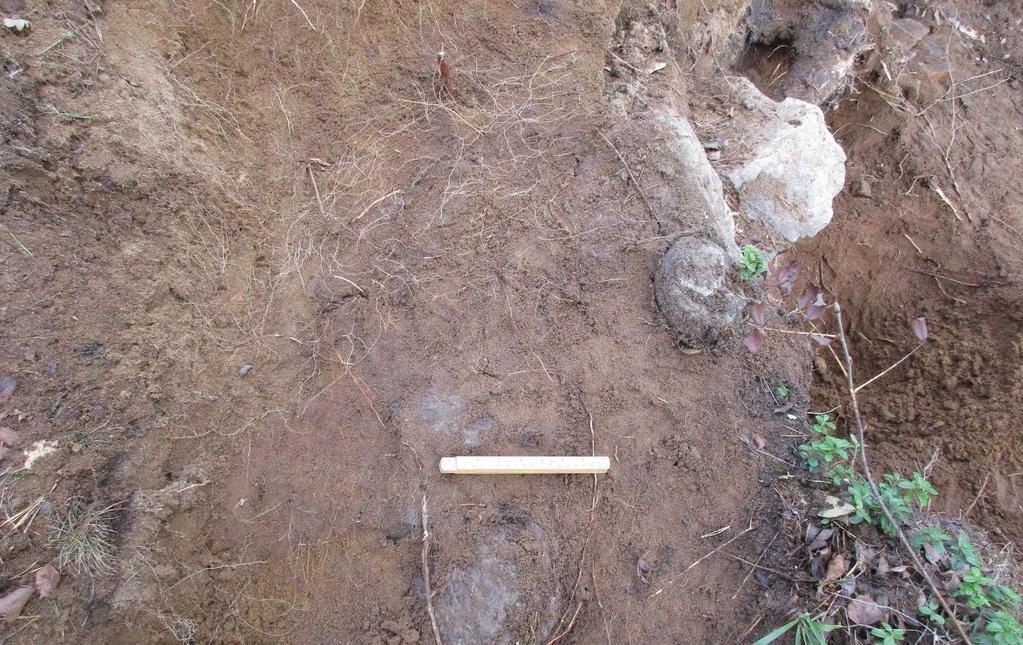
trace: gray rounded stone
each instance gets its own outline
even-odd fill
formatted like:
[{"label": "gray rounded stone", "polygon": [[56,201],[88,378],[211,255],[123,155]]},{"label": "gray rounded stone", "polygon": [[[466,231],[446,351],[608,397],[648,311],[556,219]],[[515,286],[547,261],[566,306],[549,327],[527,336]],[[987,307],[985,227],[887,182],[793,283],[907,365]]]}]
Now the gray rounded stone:
[{"label": "gray rounded stone", "polygon": [[732,291],[730,277],[732,262],[721,247],[705,239],[694,237],[682,237],[666,252],[656,272],[655,289],[656,300],[667,323],[686,341],[710,343],[735,322],[744,305],[743,299]]}]

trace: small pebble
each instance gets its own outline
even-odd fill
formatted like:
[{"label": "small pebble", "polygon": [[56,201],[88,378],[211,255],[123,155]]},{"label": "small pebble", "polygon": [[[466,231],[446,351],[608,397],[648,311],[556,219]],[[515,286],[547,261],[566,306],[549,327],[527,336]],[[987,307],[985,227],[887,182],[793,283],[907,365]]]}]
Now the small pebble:
[{"label": "small pebble", "polygon": [[253,365],[249,364],[244,364],[239,370],[239,375],[243,377],[247,375],[253,368]]},{"label": "small pebble", "polygon": [[862,197],[868,198],[872,197],[872,189],[870,184],[867,180],[863,178],[859,178],[856,187],[856,195]]}]

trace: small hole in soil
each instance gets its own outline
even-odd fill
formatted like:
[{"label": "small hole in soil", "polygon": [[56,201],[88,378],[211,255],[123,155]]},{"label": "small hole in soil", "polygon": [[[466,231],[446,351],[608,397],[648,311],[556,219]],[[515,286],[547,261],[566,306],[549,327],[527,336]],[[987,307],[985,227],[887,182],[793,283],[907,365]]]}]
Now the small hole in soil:
[{"label": "small hole in soil", "polygon": [[757,42],[748,44],[737,64],[737,71],[746,76],[764,94],[777,100],[783,98],[780,93],[780,88],[782,80],[788,72],[794,59],[794,50],[790,41],[783,39],[777,39],[768,44]]}]

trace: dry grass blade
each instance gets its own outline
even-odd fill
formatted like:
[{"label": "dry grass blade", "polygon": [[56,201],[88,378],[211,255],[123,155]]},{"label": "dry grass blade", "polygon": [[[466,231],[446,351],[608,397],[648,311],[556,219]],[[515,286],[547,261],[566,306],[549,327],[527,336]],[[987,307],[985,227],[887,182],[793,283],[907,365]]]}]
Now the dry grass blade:
[{"label": "dry grass blade", "polygon": [[117,502],[100,509],[90,509],[83,498],[71,498],[68,512],[54,523],[49,539],[49,545],[57,550],[57,563],[60,570],[71,569],[77,573],[92,576],[109,574],[113,571],[114,533],[111,525],[115,515],[122,507],[122,502]]}]

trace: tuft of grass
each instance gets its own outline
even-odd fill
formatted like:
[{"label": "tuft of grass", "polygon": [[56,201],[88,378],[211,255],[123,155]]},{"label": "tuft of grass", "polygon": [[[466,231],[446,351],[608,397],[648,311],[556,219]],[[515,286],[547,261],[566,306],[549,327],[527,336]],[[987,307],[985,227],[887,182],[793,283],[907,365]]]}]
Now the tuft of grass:
[{"label": "tuft of grass", "polygon": [[69,569],[80,575],[97,576],[113,573],[114,547],[113,541],[114,533],[111,525],[115,515],[121,506],[120,501],[100,509],[90,509],[83,498],[77,497],[70,500],[67,513],[55,521],[49,537],[49,545],[57,550],[57,560],[58,568],[63,571]]},{"label": "tuft of grass", "polygon": [[760,277],[767,272],[767,260],[763,252],[755,246],[751,244],[745,244],[741,250],[741,255],[738,261],[738,266],[740,270],[740,279],[747,282]]},{"label": "tuft of grass", "polygon": [[840,628],[840,625],[823,623],[808,613],[803,613],[791,621],[777,628],[754,643],[754,645],[768,645],[778,640],[789,631],[793,630],[793,645],[827,645],[828,634],[832,631]]}]

